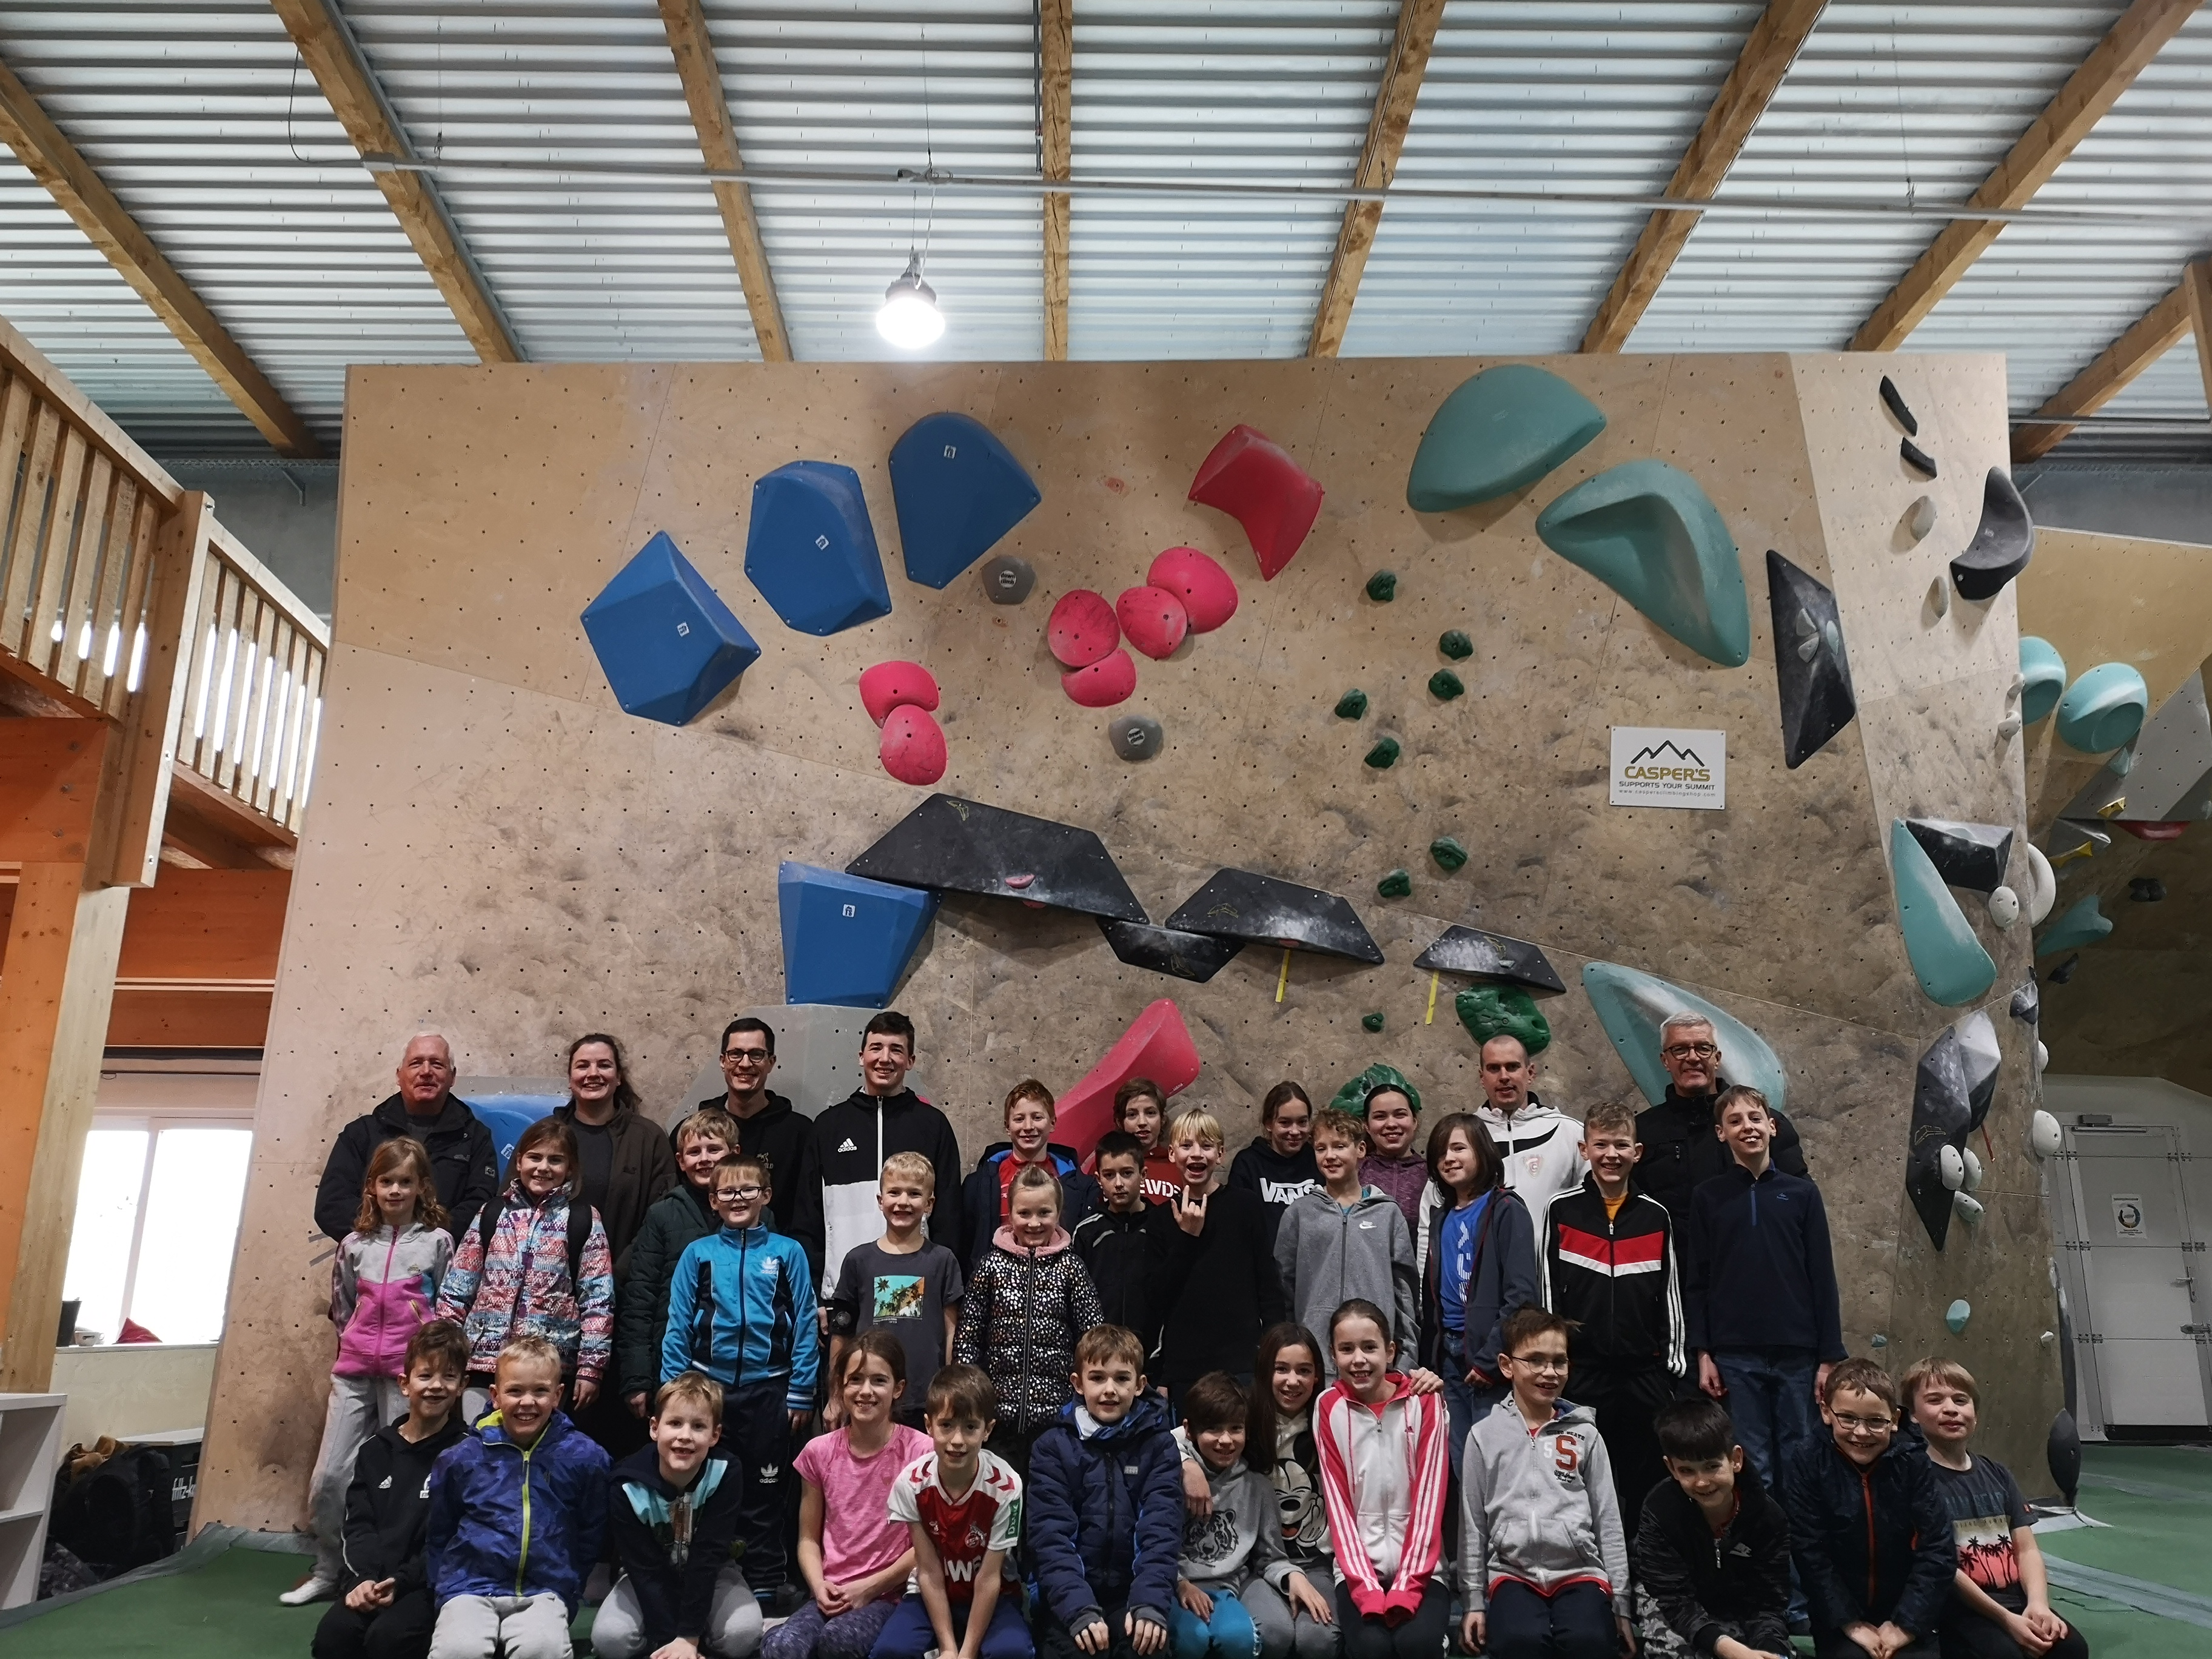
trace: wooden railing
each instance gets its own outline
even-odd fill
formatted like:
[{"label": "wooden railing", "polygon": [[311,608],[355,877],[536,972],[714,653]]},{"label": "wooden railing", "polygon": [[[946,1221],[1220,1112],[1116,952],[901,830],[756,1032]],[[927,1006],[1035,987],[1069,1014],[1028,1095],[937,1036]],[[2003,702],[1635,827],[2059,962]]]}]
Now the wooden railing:
[{"label": "wooden railing", "polygon": [[151,879],[171,763],[290,836],[297,833],[313,769],[330,631],[317,616],[211,516],[206,498],[185,490],[11,328],[0,321],[0,652],[16,675],[75,712],[114,719],[144,757],[131,800],[153,817],[118,854],[118,880]]}]

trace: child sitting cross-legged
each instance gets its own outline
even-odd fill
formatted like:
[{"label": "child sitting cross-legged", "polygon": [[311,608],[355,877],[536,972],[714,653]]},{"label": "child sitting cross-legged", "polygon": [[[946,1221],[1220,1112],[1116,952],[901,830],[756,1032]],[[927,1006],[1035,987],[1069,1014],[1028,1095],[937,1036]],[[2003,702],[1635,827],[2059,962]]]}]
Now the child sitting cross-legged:
[{"label": "child sitting cross-legged", "polygon": [[711,1378],[690,1370],[659,1387],[653,1401],[648,1443],[614,1468],[609,1526],[622,1575],[599,1608],[591,1631],[598,1659],[744,1659],[760,1647],[763,1620],[755,1595],[729,1554],[737,1528],[743,1472],[720,1448],[723,1392]]},{"label": "child sitting cross-legged", "polygon": [[1967,1451],[1978,1425],[1978,1390],[1972,1374],[1954,1361],[1924,1358],[1908,1370],[1902,1382],[1905,1403],[1923,1432],[1939,1495],[1950,1516],[1957,1558],[1956,1576],[1938,1628],[1946,1659],[2087,1659],[2087,1647],[2081,1636],[2053,1611],[2049,1602],[2047,1572],[2026,1503],[2007,1468],[1992,1458]]},{"label": "child sitting cross-legged", "polygon": [[1510,1398],[1474,1427],[1466,1443],[1462,1486],[1461,1583],[1468,1602],[1462,1637],[1469,1650],[1485,1648],[1493,1659],[1610,1659],[1622,1647],[1633,1647],[1626,1543],[1607,1451],[1590,1413],[1560,1399],[1569,1365],[1568,1322],[1543,1308],[1522,1308],[1506,1317],[1501,1334],[1499,1364]]},{"label": "child sitting cross-legged", "polygon": [[1671,1402],[1658,1412],[1654,1430],[1669,1479],[1655,1485],[1645,1498],[1630,1552],[1635,1578],[1642,1591],[1640,1626],[1645,1652],[1654,1659],[1686,1659],[1691,1654],[1718,1659],[1795,1659],[1786,1625],[1790,1589],[1788,1517],[1749,1468],[1725,1409],[1707,1397]]},{"label": "child sitting cross-legged", "polygon": [[599,1559],[608,1516],[609,1463],[606,1455],[559,1410],[563,1367],[561,1352],[546,1338],[526,1334],[509,1340],[495,1360],[491,1413],[438,1460],[431,1474],[427,1534],[428,1571],[438,1608],[429,1659],[570,1659],[570,1628],[586,1575]]},{"label": "child sitting cross-legged", "polygon": [[1784,1494],[1796,1571],[1806,1597],[1818,1659],[1936,1659],[1942,1615],[1950,1598],[1957,1560],[1951,1522],[1928,1459],[1916,1448],[1895,1443],[1899,1396],[1894,1381],[1873,1361],[1853,1358],[1837,1364],[1824,1378],[1820,1406],[1829,1432],[1791,1467]]},{"label": "child sitting cross-legged", "polygon": [[1175,1659],[1285,1659],[1293,1648],[1293,1607],[1317,1621],[1329,1611],[1328,1600],[1286,1558],[1273,1486],[1244,1462],[1249,1401],[1244,1388],[1225,1372],[1202,1375],[1183,1394],[1184,1426],[1206,1472],[1210,1491],[1207,1514],[1189,1516],[1184,1527],[1176,1607],[1169,1627]]}]

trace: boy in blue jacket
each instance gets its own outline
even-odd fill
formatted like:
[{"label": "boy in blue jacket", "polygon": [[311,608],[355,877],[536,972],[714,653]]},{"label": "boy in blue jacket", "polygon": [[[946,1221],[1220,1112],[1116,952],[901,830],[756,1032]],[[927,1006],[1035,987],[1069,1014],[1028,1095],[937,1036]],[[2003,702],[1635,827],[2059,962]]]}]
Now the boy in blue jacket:
[{"label": "boy in blue jacket", "polygon": [[660,1367],[664,1383],[691,1370],[707,1375],[723,1387],[723,1444],[744,1476],[737,1535],[744,1541],[745,1576],[763,1604],[774,1605],[786,1577],[785,1510],[793,1441],[812,1413],[819,1359],[819,1338],[811,1263],[802,1245],[769,1229],[761,1219],[773,1197],[768,1165],[759,1155],[738,1152],[716,1165],[709,1194],[720,1229],[686,1246],[672,1276]]},{"label": "boy in blue jacket", "polygon": [[1085,1333],[1077,1344],[1073,1382],[1078,1395],[1034,1445],[1030,1460],[1028,1550],[1042,1602],[1035,1626],[1041,1659],[1127,1658],[1162,1653],[1167,1644],[1184,1522],[1180,1457],[1164,1407],[1147,1391],[1142,1344],[1125,1328],[1101,1325]]},{"label": "boy in blue jacket", "polygon": [[558,1407],[563,1366],[558,1351],[543,1337],[525,1335],[508,1340],[496,1359],[492,1412],[477,1424],[477,1432],[441,1455],[432,1470],[426,1540],[427,1571],[439,1608],[430,1648],[431,1659],[569,1659],[569,1629],[586,1575],[600,1556],[607,1517],[609,1459]]}]

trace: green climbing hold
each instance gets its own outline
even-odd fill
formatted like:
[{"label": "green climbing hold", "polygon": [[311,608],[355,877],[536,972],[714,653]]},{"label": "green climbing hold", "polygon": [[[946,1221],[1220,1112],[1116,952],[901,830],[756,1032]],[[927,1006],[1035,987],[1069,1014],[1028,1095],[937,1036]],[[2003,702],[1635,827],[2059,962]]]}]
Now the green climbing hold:
[{"label": "green climbing hold", "polygon": [[1394,599],[1398,579],[1395,573],[1386,569],[1377,572],[1369,579],[1365,586],[1365,591],[1369,598],[1381,603],[1389,602]]},{"label": "green climbing hold", "polygon": [[1439,405],[1424,433],[1408,476],[1407,502],[1417,512],[1446,512],[1504,496],[1538,479],[1583,447],[1605,428],[1605,415],[1564,379],[1534,365],[1507,364],[1487,369],[1462,383]]},{"label": "green climbing hold", "polygon": [[1442,700],[1449,701],[1462,696],[1465,691],[1465,686],[1458,676],[1449,669],[1439,669],[1429,678],[1428,688],[1432,695]]},{"label": "green climbing hold", "polygon": [[1438,647],[1442,653],[1454,660],[1462,660],[1473,655],[1474,647],[1470,637],[1465,631],[1455,629],[1447,630],[1439,636]]},{"label": "green climbing hold", "polygon": [[1408,870],[1399,868],[1388,872],[1377,884],[1378,895],[1387,898],[1400,898],[1410,896],[1412,890],[1412,881]]},{"label": "green climbing hold", "polygon": [[1399,1070],[1387,1064],[1376,1062],[1342,1085],[1330,1101],[1329,1107],[1364,1119],[1367,1108],[1367,1097],[1375,1088],[1386,1086],[1404,1093],[1417,1116],[1421,1106],[1419,1093]]},{"label": "green climbing hold", "polygon": [[1744,665],[1750,654],[1750,616],[1738,550],[1718,509],[1692,478],[1663,461],[1648,459],[1620,465],[1575,487],[1547,507],[1537,520],[1537,533],[1552,550],[1602,580],[1662,629],[1715,663],[1731,667]]},{"label": "green climbing hold", "polygon": [[2024,683],[2021,694],[2021,716],[2024,725],[2033,726],[2055,710],[2065,689],[2067,674],[2064,661],[2057,649],[2043,638],[2022,635],[2019,647],[2020,672]]},{"label": "green climbing hold", "polygon": [[1996,967],[1929,856],[1902,818],[1893,820],[1890,848],[1899,923],[1909,959],[1923,992],[1944,1006],[1956,1006],[1974,1000],[1988,990],[1996,978]]},{"label": "green climbing hold", "polygon": [[1374,1012],[1363,1015],[1361,1022],[1364,1029],[1371,1033],[1381,1033],[1385,1028],[1385,1014],[1380,1012]]},{"label": "green climbing hold", "polygon": [[2057,705],[2056,732],[2060,741],[2085,754],[2106,754],[2133,743],[2148,711],[2147,685],[2139,672],[2126,663],[2107,662],[2084,672],[2066,690]]},{"label": "green climbing hold", "polygon": [[1531,1056],[1547,1048],[1552,1039],[1551,1028],[1528,994],[1517,987],[1484,984],[1461,991],[1455,999],[1455,1012],[1479,1047],[1496,1036],[1511,1036],[1519,1041]]},{"label": "green climbing hold", "polygon": [[2090,893],[2057,918],[2035,942],[2034,950],[2038,957],[2062,951],[2075,950],[2102,939],[2113,930],[2114,921],[2102,915],[2099,895]]},{"label": "green climbing hold", "polygon": [[1334,706],[1334,713],[1339,719],[1357,720],[1364,716],[1369,708],[1369,698],[1364,691],[1356,688],[1348,690],[1342,695]]},{"label": "green climbing hold", "polygon": [[1376,769],[1387,769],[1395,764],[1401,756],[1402,748],[1395,738],[1384,737],[1370,750],[1364,757],[1364,763],[1368,767]]},{"label": "green climbing hold", "polygon": [[1468,863],[1469,856],[1467,849],[1453,836],[1443,836],[1432,842],[1429,849],[1431,858],[1440,867],[1448,872],[1457,871]]}]

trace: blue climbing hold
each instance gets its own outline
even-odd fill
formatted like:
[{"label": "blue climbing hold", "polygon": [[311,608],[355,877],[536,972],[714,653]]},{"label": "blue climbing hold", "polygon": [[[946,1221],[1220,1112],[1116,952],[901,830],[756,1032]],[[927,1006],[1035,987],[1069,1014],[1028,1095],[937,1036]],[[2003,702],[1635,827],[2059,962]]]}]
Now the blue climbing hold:
[{"label": "blue climbing hold", "polygon": [[1787,1076],[1778,1056],[1757,1032],[1712,1003],[1654,975],[1614,963],[1593,961],[1582,972],[1583,989],[1638,1089],[1653,1105],[1664,1101],[1670,1079],[1660,1060],[1659,1030],[1663,1021],[1675,1013],[1693,1012],[1711,1021],[1721,1054],[1718,1067],[1729,1082],[1758,1089],[1776,1110],[1784,1109]]},{"label": "blue climbing hold", "polygon": [[758,479],[754,485],[744,567],[747,576],[787,626],[823,637],[890,613],[891,601],[859,477],[851,468],[836,464],[802,460],[786,464]]},{"label": "blue climbing hold", "polygon": [[1536,520],[1538,534],[1554,551],[1599,578],[1663,630],[1711,661],[1730,667],[1744,665],[1750,653],[1750,616],[1738,550],[1719,511],[1693,479],[1662,460],[1644,459],[1617,465],[1573,488],[1547,507]]},{"label": "blue climbing hold", "polygon": [[1488,368],[1462,383],[1438,406],[1424,433],[1408,477],[1407,502],[1416,512],[1445,512],[1495,499],[1532,483],[1592,441],[1606,427],[1605,416],[1589,398],[1562,378],[1535,365],[1516,363]]},{"label": "blue climbing hold", "polygon": [[629,714],[678,726],[695,717],[759,658],[759,647],[714,590],[685,558],[666,532],[658,532],[614,577],[580,615],[583,628],[618,702]]},{"label": "blue climbing hold", "polygon": [[2075,950],[2102,939],[2113,930],[2114,921],[2102,915],[2099,896],[2093,893],[2083,897],[2057,918],[2035,942],[2035,952],[2039,957],[2063,951]]},{"label": "blue climbing hold", "polygon": [[2019,647],[2019,668],[2025,682],[2021,694],[2021,717],[2024,725],[2035,725],[2057,708],[2066,685],[2066,665],[2057,649],[2039,636],[2021,636]]},{"label": "blue climbing hold", "polygon": [[787,1002],[882,1009],[887,1005],[933,918],[938,896],[928,890],[887,884],[787,860],[779,866],[778,885]]},{"label": "blue climbing hold", "polygon": [[904,433],[890,450],[890,470],[908,580],[940,590],[980,558],[1041,501],[1041,492],[1022,465],[988,428],[967,415],[942,411],[922,417]]},{"label": "blue climbing hold", "polygon": [[1948,1305],[1945,1314],[1945,1323],[1954,1335],[1962,1335],[1971,1319],[1972,1309],[1970,1303],[1962,1298],[1954,1300]]},{"label": "blue climbing hold", "polygon": [[2135,739],[2148,711],[2148,690],[2141,674],[2130,665],[2110,661],[2087,670],[2069,687],[2057,703],[2056,731],[2060,741],[2085,754],[2105,754],[2125,746]]},{"label": "blue climbing hold", "polygon": [[1984,994],[1994,982],[1996,968],[1929,856],[1903,818],[1893,820],[1890,848],[1900,927],[1909,959],[1923,992],[1946,1007],[1961,1006]]}]

